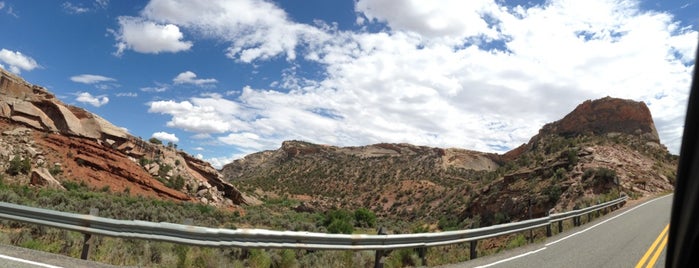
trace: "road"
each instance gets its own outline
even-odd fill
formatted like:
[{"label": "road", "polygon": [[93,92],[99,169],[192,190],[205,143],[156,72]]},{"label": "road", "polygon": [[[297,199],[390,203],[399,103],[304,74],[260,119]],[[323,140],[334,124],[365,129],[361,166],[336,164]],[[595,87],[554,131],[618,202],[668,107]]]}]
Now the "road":
[{"label": "road", "polygon": [[669,223],[672,200],[672,195],[668,195],[605,216],[589,223],[547,239],[545,243],[534,244],[518,249],[454,265],[448,265],[444,267],[491,267],[495,268],[518,267],[664,267],[667,236],[665,230]]},{"label": "road", "polygon": [[73,258],[61,255],[38,251],[6,245],[0,245],[0,268],[38,268],[81,267],[90,268],[95,267],[100,268],[117,267],[100,263]]}]

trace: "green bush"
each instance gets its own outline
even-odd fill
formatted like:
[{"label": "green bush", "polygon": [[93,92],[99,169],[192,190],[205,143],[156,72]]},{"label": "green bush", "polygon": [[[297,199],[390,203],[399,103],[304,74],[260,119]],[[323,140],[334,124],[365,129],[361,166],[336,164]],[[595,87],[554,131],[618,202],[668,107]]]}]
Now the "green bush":
[{"label": "green bush", "polygon": [[339,209],[337,210],[332,210],[327,212],[323,221],[323,225],[327,227],[329,233],[337,233],[352,234],[354,227],[353,223],[354,218],[353,214],[346,210]]},{"label": "green bush", "polygon": [[375,227],[376,223],[376,215],[371,211],[365,208],[360,208],[356,210],[355,209],[354,216],[356,225],[360,227]]},{"label": "green bush", "polygon": [[334,219],[327,227],[327,229],[329,233],[345,234],[350,234],[353,232],[353,228],[352,224],[345,220],[341,219]]},{"label": "green bush", "polygon": [[15,176],[19,174],[28,174],[31,168],[31,164],[29,159],[27,158],[22,159],[17,155],[10,161],[10,165],[6,172],[11,175]]},{"label": "green bush", "polygon": [[54,176],[58,175],[62,173],[62,170],[60,165],[55,165],[49,169],[49,173],[53,176]]},{"label": "green bush", "polygon": [[155,144],[162,145],[162,141],[161,141],[158,139],[154,137],[153,137],[149,139],[149,142],[153,144]]}]

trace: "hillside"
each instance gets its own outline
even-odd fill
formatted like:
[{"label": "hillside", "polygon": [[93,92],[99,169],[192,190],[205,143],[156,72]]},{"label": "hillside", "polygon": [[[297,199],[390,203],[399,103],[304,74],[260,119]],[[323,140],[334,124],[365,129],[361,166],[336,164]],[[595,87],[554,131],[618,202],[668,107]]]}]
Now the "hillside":
[{"label": "hillside", "polygon": [[224,166],[221,172],[224,178],[244,191],[264,199],[281,197],[303,201],[297,210],[324,211],[333,208],[355,209],[361,207],[370,209],[382,217],[423,223],[441,228],[485,225],[526,218],[531,210],[533,216],[544,216],[550,209],[565,210],[616,197],[623,193],[635,197],[649,195],[672,190],[677,160],[660,142],[650,112],[644,103],[607,97],[583,103],[561,120],[546,125],[528,143],[502,155],[484,153],[458,149],[443,149],[401,144],[379,144],[357,147],[339,147],[296,141],[285,141],[279,149],[252,154]]},{"label": "hillside", "polygon": [[97,190],[178,201],[194,201],[221,207],[231,207],[249,202],[245,196],[229,183],[222,180],[221,175],[209,164],[171,146],[147,142],[131,135],[123,129],[115,126],[104,119],[81,108],[64,104],[43,87],[30,84],[18,77],[0,68],[0,165],[0,170],[5,181],[44,187],[63,189],[66,183],[78,183]]}]

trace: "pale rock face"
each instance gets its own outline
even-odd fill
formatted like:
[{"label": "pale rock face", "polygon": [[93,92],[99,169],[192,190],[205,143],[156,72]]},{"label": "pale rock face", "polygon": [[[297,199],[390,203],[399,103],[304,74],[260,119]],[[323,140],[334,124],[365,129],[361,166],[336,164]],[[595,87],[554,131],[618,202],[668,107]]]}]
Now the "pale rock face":
[{"label": "pale rock face", "polygon": [[30,102],[21,101],[17,101],[11,105],[12,109],[12,114],[11,118],[16,121],[21,121],[26,123],[30,125],[35,128],[49,131],[53,131],[57,130],[52,119],[47,116],[43,111],[39,109]]},{"label": "pale rock face", "polygon": [[[68,139],[85,138],[103,147],[96,148],[94,160],[96,166],[104,167],[111,179],[123,177],[133,181],[137,172],[130,170],[120,170],[117,166],[121,167],[125,165],[117,165],[109,169],[108,161],[123,158],[111,154],[125,154],[129,162],[137,162],[141,159],[159,159],[163,165],[175,166],[175,158],[182,165],[168,172],[165,179],[170,179],[181,175],[189,185],[201,182],[211,190],[211,196],[202,202],[215,205],[226,205],[224,199],[232,200],[236,204],[248,203],[246,197],[231,184],[222,180],[220,174],[208,163],[174,150],[169,150],[162,146],[153,145],[130,135],[125,129],[116,126],[101,117],[81,108],[64,104],[44,88],[30,84],[19,77],[0,68],[0,117],[5,119],[15,126],[15,130],[2,135],[12,135],[23,130],[59,133]],[[62,188],[59,182],[45,169],[37,169],[31,173],[32,183],[39,185],[49,185],[49,187]],[[138,182],[157,192],[163,190],[151,185],[160,184],[153,177],[158,175],[163,166],[154,163],[145,167],[145,172],[151,174]],[[33,144],[33,138],[25,133],[14,141],[27,145]],[[194,196],[187,197],[185,193],[178,192],[172,194],[176,199],[199,198]],[[3,154],[10,154],[10,151],[0,149]],[[41,152],[33,153],[29,150],[28,154],[35,155]],[[34,162],[44,161],[37,158]],[[177,189],[165,189],[171,191]]]},{"label": "pale rock face", "polygon": [[41,186],[53,189],[59,189],[66,190],[50,173],[46,168],[32,169],[30,180],[30,184],[37,186]]}]

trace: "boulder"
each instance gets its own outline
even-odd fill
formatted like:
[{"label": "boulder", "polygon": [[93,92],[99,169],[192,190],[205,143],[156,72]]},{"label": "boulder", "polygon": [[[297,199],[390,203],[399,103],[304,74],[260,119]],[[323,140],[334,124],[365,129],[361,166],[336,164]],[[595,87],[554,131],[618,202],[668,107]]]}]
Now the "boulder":
[{"label": "boulder", "polygon": [[40,129],[56,131],[57,129],[52,119],[47,116],[44,112],[35,106],[30,102],[22,101],[18,101],[12,104],[12,114],[11,119],[15,121],[19,121],[27,124],[35,128]]},{"label": "boulder", "polygon": [[49,188],[54,189],[60,189],[65,190],[61,183],[54,178],[46,168],[39,168],[31,170],[30,183],[31,185],[40,186]]}]

